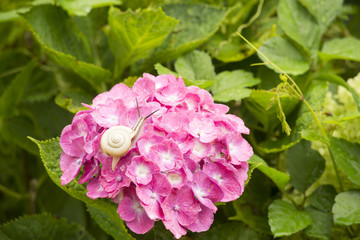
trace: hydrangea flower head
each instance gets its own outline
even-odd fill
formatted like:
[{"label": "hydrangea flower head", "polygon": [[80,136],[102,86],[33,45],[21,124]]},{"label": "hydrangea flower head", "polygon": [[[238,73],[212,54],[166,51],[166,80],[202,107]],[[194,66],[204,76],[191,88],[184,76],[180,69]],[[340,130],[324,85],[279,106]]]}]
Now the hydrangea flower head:
[{"label": "hydrangea flower head", "polygon": [[[79,174],[79,184],[87,183],[87,196],[93,199],[100,198],[109,198],[118,205],[118,213],[132,231],[138,234],[146,233],[153,227],[155,221],[162,221],[165,227],[173,233],[177,239],[186,234],[187,230],[198,232],[209,230],[218,207],[214,203],[234,201],[242,194],[247,176],[248,166],[247,161],[253,154],[252,148],[242,135],[250,133],[242,120],[236,116],[227,113],[229,108],[225,105],[215,103],[210,93],[195,86],[186,87],[182,79],[171,75],[154,76],[145,74],[130,88],[121,83],[116,85],[109,91],[96,96],[88,110],[81,111],[76,114],[71,124],[63,129],[60,140],[60,145],[63,150],[60,160],[60,167],[63,172],[60,182],[64,185],[72,181]],[[130,131],[139,123],[139,113],[143,116],[147,116],[136,129],[137,133],[131,140],[130,148],[122,156],[109,156],[102,148],[102,137],[106,131],[116,126],[123,126]],[[113,139],[116,143],[123,141],[116,134]]]}]

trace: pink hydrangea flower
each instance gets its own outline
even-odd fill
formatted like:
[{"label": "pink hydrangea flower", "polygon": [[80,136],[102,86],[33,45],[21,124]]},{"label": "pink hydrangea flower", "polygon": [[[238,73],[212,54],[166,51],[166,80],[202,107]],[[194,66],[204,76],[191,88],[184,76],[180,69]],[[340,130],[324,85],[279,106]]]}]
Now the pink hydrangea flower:
[{"label": "pink hydrangea flower", "polygon": [[[227,113],[230,109],[225,105],[215,103],[210,93],[195,86],[186,87],[182,79],[171,75],[154,76],[145,73],[142,78],[137,79],[132,88],[120,83],[114,86],[110,91],[100,94],[94,98],[92,105],[84,105],[89,108],[76,114],[71,124],[64,128],[61,135],[60,142],[63,152],[60,158],[60,167],[63,172],[60,182],[64,185],[74,180],[86,185],[88,197],[93,199],[100,198],[109,198],[118,205],[118,213],[132,231],[138,234],[147,233],[154,225],[154,221],[162,221],[165,227],[173,233],[176,239],[186,234],[187,230],[199,232],[208,230],[213,222],[217,202],[227,202],[235,200],[242,194],[247,177],[248,165],[247,160],[253,155],[253,150],[247,141],[243,138],[243,134],[248,134],[249,130],[240,118]],[[109,156],[102,150],[101,141],[102,137],[107,130],[115,126],[124,126],[131,129],[139,122],[139,111],[142,117],[151,114],[138,129],[138,133],[133,138],[129,149],[122,156]],[[120,139],[115,137],[115,142]]]}]

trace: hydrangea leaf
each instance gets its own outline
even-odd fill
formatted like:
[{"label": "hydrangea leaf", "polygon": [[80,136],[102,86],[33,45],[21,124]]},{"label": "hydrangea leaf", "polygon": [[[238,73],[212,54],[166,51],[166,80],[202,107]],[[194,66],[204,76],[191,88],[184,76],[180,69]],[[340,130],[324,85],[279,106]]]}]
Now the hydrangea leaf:
[{"label": "hydrangea leaf", "polygon": [[[203,80],[198,80],[194,81],[183,78],[185,85],[188,86],[194,85],[199,87],[200,88],[204,89],[208,88],[214,83],[213,81]],[[156,65],[155,63],[155,68],[157,71],[157,72],[159,75],[164,74],[172,74],[178,78],[179,76],[179,74],[175,72],[174,72],[169,69],[158,63]]]},{"label": "hydrangea leaf", "polygon": [[183,53],[192,50],[199,46],[207,40],[217,31],[226,14],[226,9],[220,9],[210,6],[202,4],[170,4],[162,6],[166,15],[179,19],[179,23],[163,44],[155,50],[154,54],[143,65],[151,66],[156,63],[174,59]]},{"label": "hydrangea leaf", "polygon": [[290,181],[295,188],[299,191],[303,193],[319,178],[324,170],[325,166],[325,161],[323,157],[316,151],[311,148],[311,142],[302,140],[287,151],[287,167],[290,174],[291,179]]},{"label": "hydrangea leaf", "polygon": [[[274,97],[276,93],[274,91],[260,90],[255,90],[253,89],[249,97],[245,99],[245,104],[247,108],[251,113],[257,119],[261,122],[264,127],[266,131],[273,129],[280,124],[279,120],[277,116],[277,104],[275,101],[271,104]],[[285,115],[289,114],[296,106],[299,100],[287,94],[281,94],[279,97],[283,111]]]},{"label": "hydrangea leaf", "polygon": [[94,62],[91,43],[88,42],[84,33],[76,25],[66,12],[59,7],[52,5],[41,5],[33,7],[28,13],[21,14],[30,25],[33,33],[37,39],[47,52],[52,59],[60,65],[73,71],[86,80],[93,88],[99,92],[104,91],[104,83],[110,76],[110,72],[100,67],[93,64]]},{"label": "hydrangea leaf", "polygon": [[166,15],[161,9],[153,10],[147,9],[134,12],[130,10],[123,12],[115,8],[110,8],[108,20],[110,27],[108,34],[110,47],[115,57],[116,62],[115,73],[115,77],[120,77],[126,67],[139,60],[149,57],[155,48],[161,45],[165,39],[179,22],[175,19]]},{"label": "hydrangea leaf", "polygon": [[333,155],[338,166],[348,177],[352,182],[360,186],[360,145],[357,143],[348,142],[347,140],[333,137],[330,142],[330,148]]},{"label": "hydrangea leaf", "polygon": [[286,174],[276,169],[269,166],[268,165],[264,160],[255,154],[247,161],[251,165],[257,165],[257,169],[258,169],[271,179],[277,186],[279,189],[284,190],[286,186],[290,179],[290,177]]},{"label": "hydrangea leaf", "polygon": [[338,194],[335,198],[335,203],[333,206],[332,210],[335,224],[348,225],[355,224],[359,224],[360,222],[360,191],[358,190],[354,190],[350,191],[344,192]]},{"label": "hydrangea leaf", "polygon": [[[272,37],[263,44],[259,49],[259,50],[281,69],[289,74],[298,75],[302,74],[309,70],[309,62],[306,56],[305,56],[289,41],[283,38],[279,37]],[[262,55],[258,54],[261,60],[270,68],[278,72],[273,65],[267,63],[266,59]]]},{"label": "hydrangea leaf", "polygon": [[30,77],[37,64],[37,60],[32,60],[34,61],[29,62],[20,73],[16,75],[14,79],[8,84],[6,88],[0,97],[0,114],[4,116],[13,114],[17,105],[21,100],[22,98],[28,82],[30,81]]},{"label": "hydrangea leaf", "polygon": [[72,90],[64,91],[59,93],[56,97],[55,99],[55,103],[59,106],[73,113],[77,113],[78,111],[86,109],[82,104],[81,106],[82,103],[91,104],[92,100],[92,97],[84,91],[80,89],[74,89]]},{"label": "hydrangea leaf", "polygon": [[226,102],[234,100],[240,100],[251,95],[251,90],[246,87],[250,87],[260,83],[260,79],[254,77],[252,73],[242,70],[235,70],[233,71],[224,71],[216,75],[214,84],[211,88],[212,94],[213,92],[213,97],[215,101]]},{"label": "hydrangea leaf", "polygon": [[[105,201],[98,199],[94,200],[87,197],[86,194],[86,189],[84,186],[77,183],[77,180],[74,180],[70,183],[65,186],[61,185],[61,181],[60,178],[62,174],[60,167],[59,159],[62,152],[62,150],[59,144],[59,140],[58,138],[45,141],[39,141],[33,138],[29,137],[32,141],[38,145],[40,151],[40,155],[46,170],[53,181],[62,189],[70,195],[82,201],[88,205],[102,212],[105,217],[113,226],[117,228],[116,235],[111,235],[116,239],[134,239],[127,233],[127,229],[125,227],[116,210],[116,206]],[[111,234],[113,233],[112,229],[103,229]],[[102,227],[108,225],[99,225]]]},{"label": "hydrangea leaf", "polygon": [[327,211],[331,211],[331,209],[334,203],[334,199],[336,195],[336,190],[333,185],[321,185],[310,195],[309,200],[310,204],[314,207],[318,209],[326,212]]},{"label": "hydrangea leaf", "polygon": [[325,32],[330,23],[333,21],[340,12],[342,7],[343,1],[344,0],[327,0],[326,2],[322,0],[300,0],[300,2],[303,6],[307,8],[307,9],[316,19],[321,28],[321,32]]},{"label": "hydrangea leaf", "polygon": [[213,80],[215,77],[215,70],[210,57],[207,53],[198,50],[194,50],[177,59],[174,65],[175,69],[179,74],[181,76],[187,79],[194,80]]},{"label": "hydrangea leaf", "polygon": [[101,7],[112,5],[117,5],[121,4],[121,0],[85,0],[87,1],[81,0],[58,0],[57,3],[63,8],[69,12],[69,13],[81,16],[84,16],[88,14],[91,10],[91,9]]},{"label": "hydrangea leaf", "polygon": [[232,221],[230,222],[218,225],[215,227],[204,233],[203,233],[199,236],[199,240],[216,240],[220,239],[227,240],[236,239],[263,240],[264,236],[240,222],[236,221]]},{"label": "hydrangea leaf", "polygon": [[306,50],[313,55],[318,50],[320,41],[322,35],[320,26],[315,19],[299,1],[295,0],[280,0],[278,7],[278,21],[280,26],[285,32],[288,36],[302,46]]},{"label": "hydrangea leaf", "polygon": [[29,240],[46,239],[61,240],[65,239],[82,240],[93,240],[94,238],[86,231],[78,225],[73,223],[69,223],[67,219],[61,218],[56,218],[48,214],[42,214],[40,215],[24,216],[12,221],[6,223],[0,226],[0,238],[8,240],[24,239]]},{"label": "hydrangea leaf", "polygon": [[269,207],[268,218],[269,216],[269,223],[271,230],[275,237],[288,236],[299,231],[303,229],[311,224],[311,217],[306,212],[298,210],[291,204],[287,202],[280,200],[275,200]]},{"label": "hydrangea leaf", "polygon": [[310,207],[309,207],[305,209],[305,212],[311,216],[311,225],[308,226],[305,230],[306,235],[310,237],[316,238],[324,240],[330,239],[331,234],[331,230],[333,223],[332,216],[327,212],[320,211],[314,208]]},{"label": "hydrangea leaf", "polygon": [[356,38],[352,37],[347,37],[349,38],[335,38],[325,42],[321,50],[322,51],[318,53],[321,59],[325,60],[340,59],[358,61],[360,61],[360,40]]}]

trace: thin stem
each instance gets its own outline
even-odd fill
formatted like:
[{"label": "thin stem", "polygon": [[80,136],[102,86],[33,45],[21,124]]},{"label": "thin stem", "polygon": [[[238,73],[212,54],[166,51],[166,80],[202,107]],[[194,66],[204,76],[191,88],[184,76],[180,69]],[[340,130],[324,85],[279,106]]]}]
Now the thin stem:
[{"label": "thin stem", "polygon": [[330,146],[331,145],[327,144],[327,148],[329,152],[330,156],[336,176],[339,184],[339,187],[342,193],[344,190],[340,176],[335,160],[335,158],[330,148]]},{"label": "thin stem", "polygon": [[0,191],[1,191],[6,194],[14,198],[19,199],[23,198],[23,195],[20,194],[0,184]]}]

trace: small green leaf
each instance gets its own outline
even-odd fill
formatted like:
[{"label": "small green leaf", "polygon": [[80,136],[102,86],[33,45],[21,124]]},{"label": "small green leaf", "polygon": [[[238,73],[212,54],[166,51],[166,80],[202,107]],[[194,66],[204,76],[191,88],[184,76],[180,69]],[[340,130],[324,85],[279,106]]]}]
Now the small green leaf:
[{"label": "small green leaf", "polygon": [[200,4],[170,4],[162,6],[165,14],[179,20],[179,23],[163,44],[155,50],[154,54],[144,63],[144,66],[153,66],[155,63],[162,62],[174,59],[183,53],[192,50],[199,46],[211,37],[219,27],[226,13],[226,9],[219,9],[208,5]]},{"label": "small green leaf", "polygon": [[[283,38],[279,37],[272,37],[263,44],[259,49],[262,53],[281,69],[289,74],[298,75],[305,73],[309,70],[309,61],[306,56],[305,56],[289,41]],[[260,54],[258,53],[259,58],[266,64],[266,66],[278,72],[279,72],[273,65],[269,64],[265,58]]]},{"label": "small green leaf", "polygon": [[319,178],[324,170],[325,166],[325,161],[323,157],[316,151],[311,148],[311,142],[302,140],[287,151],[287,167],[291,178],[290,182],[297,190],[303,193]]},{"label": "small green leaf", "polygon": [[330,149],[333,155],[338,166],[348,177],[352,182],[360,186],[360,144],[356,143],[349,142],[343,139],[333,137],[330,142]]},{"label": "small green leaf", "polygon": [[314,207],[318,209],[326,212],[327,211],[331,211],[331,209],[334,203],[334,199],[336,195],[336,190],[333,185],[321,185],[310,195],[309,200],[310,204]]},{"label": "small green leaf", "polygon": [[286,174],[274,168],[268,166],[268,164],[261,158],[255,154],[249,159],[248,163],[251,165],[256,165],[258,169],[271,179],[277,186],[279,189],[284,190],[286,186],[290,179],[290,177]]},{"label": "small green leaf", "polygon": [[[249,97],[245,99],[245,105],[252,115],[261,122],[264,127],[266,131],[270,131],[280,124],[279,120],[277,116],[277,106],[273,99],[275,98],[276,92],[272,91],[260,90],[255,90],[253,89]],[[283,93],[279,97],[284,114],[287,115],[295,108],[299,101],[298,99],[287,94]]]},{"label": "small green leaf", "polygon": [[55,103],[59,106],[73,113],[77,113],[78,111],[86,109],[87,108],[80,104],[83,104],[81,103],[91,104],[92,100],[92,97],[84,91],[80,89],[72,89],[74,90],[70,90],[62,92],[61,92],[57,95],[55,99]]},{"label": "small green leaf", "polygon": [[321,59],[325,60],[338,59],[351,60],[356,61],[360,61],[360,40],[356,38],[350,37],[346,38],[336,38],[325,42],[319,55]]},{"label": "small green leaf", "polygon": [[191,80],[213,80],[215,77],[215,70],[210,57],[207,53],[198,50],[194,50],[177,59],[174,65],[176,71],[184,78]]},{"label": "small green leaf", "polygon": [[216,75],[214,84],[211,88],[212,94],[213,92],[213,97],[215,101],[226,102],[234,100],[237,101],[243,98],[250,96],[251,90],[246,87],[250,87],[260,83],[260,79],[254,77],[252,73],[242,70],[236,70],[232,71],[224,71]]},{"label": "small green leaf", "polygon": [[32,31],[37,39],[53,60],[63,67],[70,69],[86,80],[93,88],[99,92],[104,91],[104,83],[110,76],[110,72],[100,67],[93,64],[94,60],[92,51],[93,47],[84,34],[76,25],[66,12],[59,7],[52,5],[40,5],[34,7],[28,12],[22,14],[26,21],[30,24]]},{"label": "small green leaf", "polygon": [[303,229],[311,224],[311,218],[306,212],[297,210],[293,205],[287,202],[280,200],[275,200],[269,207],[269,211],[268,215],[269,217],[269,223],[271,230],[275,237],[288,236],[299,231]]},{"label": "small green leaf", "polygon": [[318,50],[321,37],[321,30],[320,26],[312,15],[308,12],[306,8],[301,5],[299,1],[295,0],[280,0],[277,13],[278,13],[279,23],[281,27],[289,37],[301,45],[306,50],[313,55]]},{"label": "small green leaf", "polygon": [[360,222],[360,191],[358,190],[352,190],[354,191],[350,191],[339,193],[335,198],[335,203],[332,210],[334,215],[334,220],[335,224],[348,225],[355,224],[359,224]]},{"label": "small green leaf", "polygon": [[147,9],[134,12],[130,10],[123,12],[115,8],[111,8],[109,12],[109,18],[108,20],[110,27],[108,34],[110,47],[115,57],[116,62],[115,73],[114,72],[116,78],[120,77],[125,68],[139,60],[149,57],[155,48],[161,45],[165,39],[179,22],[175,19],[165,15],[165,13],[160,9],[155,10]]},{"label": "small green leaf", "polygon": [[[40,155],[46,170],[53,181],[62,189],[70,195],[84,202],[89,206],[97,209],[97,211],[102,211],[102,217],[105,217],[109,223],[118,230],[115,235],[112,236],[116,239],[133,239],[128,233],[122,221],[116,211],[117,210],[115,205],[100,199],[95,200],[91,199],[86,196],[86,189],[84,186],[77,183],[77,180],[74,180],[65,186],[61,184],[60,178],[62,174],[59,161],[62,150],[59,144],[59,139],[53,139],[45,141],[39,141],[35,139],[29,137],[32,141],[38,145],[40,151]],[[109,233],[113,233],[113,229],[103,229]],[[108,226],[108,224],[104,224],[103,226]]]},{"label": "small green leaf", "polygon": [[71,14],[79,15],[80,16],[84,16],[88,14],[91,10],[91,9],[101,7],[112,5],[117,5],[121,4],[121,0],[85,0],[87,1],[81,0],[57,0],[57,3]]},{"label": "small green leaf", "polygon": [[61,240],[65,239],[74,240],[90,240],[94,239],[91,235],[78,225],[73,223],[69,223],[67,219],[61,218],[56,218],[48,214],[43,214],[39,215],[25,216],[12,221],[0,226],[0,238],[6,240],[16,240],[20,239],[25,240],[33,240],[44,239]]},{"label": "small green leaf", "polygon": [[300,4],[301,2],[307,9],[316,19],[321,28],[321,32],[325,32],[330,23],[332,22],[341,11],[343,0],[329,0],[325,1],[321,0],[300,0]]},{"label": "small green leaf", "polygon": [[311,207],[305,208],[305,212],[311,216],[311,225],[306,228],[305,232],[307,236],[316,238],[324,240],[330,239],[331,235],[331,229],[333,224],[333,220],[331,215],[328,213],[323,212],[315,209]]},{"label": "small green leaf", "polygon": [[11,115],[15,113],[15,109],[17,105],[18,105],[22,98],[28,82],[30,80],[31,74],[34,69],[38,63],[36,62],[38,61],[34,60],[30,62],[29,62],[20,73],[16,75],[16,76],[7,87],[3,93],[0,97],[0,115]]}]

